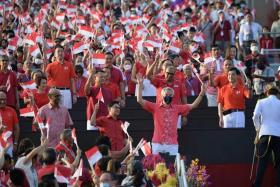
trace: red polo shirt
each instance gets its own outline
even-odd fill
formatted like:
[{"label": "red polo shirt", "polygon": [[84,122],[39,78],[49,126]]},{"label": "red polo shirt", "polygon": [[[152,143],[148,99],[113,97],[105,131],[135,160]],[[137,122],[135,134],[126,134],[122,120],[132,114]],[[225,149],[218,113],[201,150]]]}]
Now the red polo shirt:
[{"label": "red polo shirt", "polygon": [[102,133],[110,138],[111,144],[111,150],[114,151],[120,151],[124,146],[125,135],[121,127],[122,121],[117,119],[113,119],[110,115],[106,116],[103,116],[97,119],[96,121],[96,125]]},{"label": "red polo shirt", "polygon": [[111,74],[110,81],[117,84],[119,87],[120,82],[123,82],[123,75],[120,69],[114,66],[111,68]]},{"label": "red polo shirt", "polygon": [[59,87],[66,88],[70,88],[71,85],[70,80],[72,77],[74,80],[75,76],[75,72],[73,66],[70,62],[65,61],[62,65],[60,62],[53,62],[47,65],[46,72],[48,75],[47,80],[48,78],[48,86],[53,87]]},{"label": "red polo shirt", "polygon": [[235,109],[245,109],[245,98],[249,98],[250,92],[247,88],[240,84],[235,85],[237,86],[233,86],[230,84],[226,84],[228,85],[223,86],[218,93],[218,97],[217,99],[219,104],[220,102],[224,110]]},{"label": "red polo shirt", "polygon": [[[110,89],[109,89],[104,86],[101,87],[103,98],[104,98],[104,102],[102,102],[100,101],[99,105],[99,109],[96,118],[97,118],[101,116],[107,116],[108,114],[108,104],[112,102],[113,101],[113,97]],[[90,120],[92,114],[94,110],[94,106],[98,101],[96,98],[100,89],[100,87],[98,86],[94,86],[92,87],[91,88],[89,96],[88,94],[87,109],[87,120]]]},{"label": "red polo shirt", "polygon": [[107,82],[102,85],[107,88],[111,91],[112,95],[112,99],[114,100],[118,98],[119,97],[121,97],[121,95],[119,87],[116,83],[111,82]]},{"label": "red polo shirt", "polygon": [[177,137],[177,128],[178,116],[181,115],[186,115],[190,110],[190,105],[187,104],[183,105],[178,105],[174,104],[168,105],[166,106],[161,103],[154,103],[147,101],[145,101],[143,108],[148,111],[152,113],[154,121],[154,130],[152,142],[155,143],[166,144],[170,145],[171,144],[178,144]]},{"label": "red polo shirt", "polygon": [[173,82],[171,83],[167,83],[164,77],[164,75],[157,75],[152,79],[151,83],[156,87],[156,101],[157,103],[161,103],[162,101],[161,96],[161,92],[164,87],[170,87],[174,89],[174,95],[172,100],[172,104],[181,104],[181,98],[187,95],[187,91],[185,86],[182,82],[182,81],[175,78]]}]

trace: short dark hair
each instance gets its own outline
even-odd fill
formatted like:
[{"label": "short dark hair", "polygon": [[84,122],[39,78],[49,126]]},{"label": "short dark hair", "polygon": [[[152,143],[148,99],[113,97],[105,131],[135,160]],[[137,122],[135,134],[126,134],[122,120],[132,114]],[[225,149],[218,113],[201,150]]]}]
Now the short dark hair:
[{"label": "short dark hair", "polygon": [[269,89],[268,88],[267,93],[269,95],[275,95],[280,94],[279,90],[275,87],[273,87]]},{"label": "short dark hair", "polygon": [[75,65],[75,72],[77,73],[78,72],[82,72],[83,75],[84,71],[82,66],[78,64],[79,65]]},{"label": "short dark hair", "polygon": [[25,175],[23,171],[22,170],[18,168],[13,168],[15,169],[10,170],[10,179],[13,184],[17,186],[24,186]]},{"label": "short dark hair", "polygon": [[120,105],[121,104],[117,101],[112,101],[108,106],[110,109],[112,107],[116,104]]},{"label": "short dark hair", "polygon": [[64,47],[61,45],[56,45],[55,47],[55,51],[57,48],[60,48],[64,50]]},{"label": "short dark hair", "polygon": [[109,154],[109,146],[104,144],[99,145],[97,146],[99,151],[100,152],[102,156],[108,156]]},{"label": "short dark hair", "polygon": [[109,147],[110,150],[111,148],[111,142],[108,136],[104,136],[103,135],[99,136],[96,140],[96,144],[97,146],[101,145],[105,145]]},{"label": "short dark hair", "polygon": [[195,27],[190,27],[189,30],[189,32],[196,32],[196,31]]},{"label": "short dark hair", "polygon": [[110,55],[114,57],[114,54],[112,52],[108,51],[107,52],[106,50],[105,55]]},{"label": "short dark hair", "polygon": [[48,79],[44,76],[39,76],[39,77],[35,79],[36,87],[38,88],[41,84],[42,79],[43,80],[47,80]]},{"label": "short dark hair", "polygon": [[21,140],[18,147],[17,151],[17,155],[19,156],[23,154],[26,154],[28,150],[29,152],[31,148],[32,149],[34,148],[34,144],[29,138],[25,138]]},{"label": "short dark hair", "polygon": [[53,148],[48,148],[46,149],[45,149],[42,155],[42,159],[43,163],[47,165],[51,165],[55,163],[56,161],[56,155],[57,157],[56,152]]},{"label": "short dark hair", "polygon": [[98,159],[97,165],[99,168],[101,172],[103,172],[107,171],[107,167],[108,163],[112,158],[108,156],[106,156],[102,157],[99,161]]}]

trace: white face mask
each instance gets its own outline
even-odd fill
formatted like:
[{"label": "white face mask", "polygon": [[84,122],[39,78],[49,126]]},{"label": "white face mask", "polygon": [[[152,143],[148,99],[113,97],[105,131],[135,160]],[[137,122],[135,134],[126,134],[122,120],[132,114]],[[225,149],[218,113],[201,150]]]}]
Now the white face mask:
[{"label": "white face mask", "polygon": [[125,66],[124,64],[124,68],[127,72],[127,70],[131,70],[131,64],[126,64]]},{"label": "white face mask", "polygon": [[110,187],[110,184],[108,183],[100,183],[100,187]]},{"label": "white face mask", "polygon": [[254,52],[258,52],[259,50],[258,46],[251,46],[250,49],[253,53],[254,50]]}]

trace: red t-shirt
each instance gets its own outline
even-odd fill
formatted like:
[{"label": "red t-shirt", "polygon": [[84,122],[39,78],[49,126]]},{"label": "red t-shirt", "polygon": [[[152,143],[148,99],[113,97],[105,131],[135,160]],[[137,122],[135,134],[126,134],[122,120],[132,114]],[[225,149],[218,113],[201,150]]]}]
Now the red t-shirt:
[{"label": "red t-shirt", "polygon": [[123,75],[121,71],[121,70],[116,67],[113,66],[110,71],[111,71],[111,74],[110,81],[117,84],[119,87],[120,82],[123,82]]},{"label": "red t-shirt", "polygon": [[3,108],[0,108],[0,114],[2,117],[3,126],[4,124],[7,128],[5,130],[13,132],[14,126],[17,124],[19,124],[19,122],[16,111],[12,108],[8,106],[7,106]]},{"label": "red t-shirt", "polygon": [[48,93],[49,89],[50,88],[46,88],[45,92],[41,93],[40,92],[39,94],[37,89],[35,90],[24,90],[23,97],[27,97],[29,96],[29,92],[33,92],[31,93],[33,94],[35,103],[38,109],[47,104],[48,103],[49,103]]},{"label": "red t-shirt", "polygon": [[14,107],[16,106],[16,90],[18,87],[19,86],[17,78],[15,73],[11,71],[6,72],[8,73],[0,72],[0,86],[6,86],[7,90],[5,90],[7,94],[7,105]]},{"label": "red t-shirt", "polygon": [[119,87],[116,83],[111,82],[107,82],[102,85],[107,88],[111,91],[112,95],[112,99],[114,100],[118,98],[119,97],[121,97],[121,95]]},{"label": "red t-shirt", "polygon": [[139,74],[143,76],[141,77],[145,77],[146,76],[146,72],[147,66],[145,66],[141,63],[140,62],[136,62],[135,64],[136,70],[136,74]]},{"label": "red t-shirt", "polygon": [[122,121],[117,119],[118,120],[113,119],[112,117],[108,115],[109,116],[103,116],[97,119],[96,121],[96,125],[102,133],[110,138],[111,144],[111,150],[114,151],[120,151],[124,146],[125,135],[121,127]]},{"label": "red t-shirt", "polygon": [[81,78],[77,78],[76,76],[75,81],[75,83],[77,95],[77,97],[85,97],[85,95],[84,88],[87,80],[88,79],[82,76]]},{"label": "red t-shirt", "polygon": [[[108,114],[108,104],[112,102],[113,101],[113,97],[111,91],[107,88],[103,86],[101,87],[103,98],[104,98],[104,102],[101,102],[100,100],[99,109],[97,113],[96,118],[100,117],[101,116],[107,116]],[[100,89],[100,87],[94,86],[90,88],[92,89],[91,90],[89,96],[88,94],[87,109],[87,120],[90,120],[91,118],[91,116],[94,110],[94,106],[98,101],[96,98]]]}]

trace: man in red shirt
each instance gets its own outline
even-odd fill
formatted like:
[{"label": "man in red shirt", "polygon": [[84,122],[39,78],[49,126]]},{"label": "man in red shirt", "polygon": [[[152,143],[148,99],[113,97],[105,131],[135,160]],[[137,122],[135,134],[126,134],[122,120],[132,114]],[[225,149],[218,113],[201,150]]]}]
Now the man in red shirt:
[{"label": "man in red shirt", "polygon": [[[64,50],[62,46],[57,46],[55,50],[55,57],[56,61],[49,64],[48,65],[46,69],[46,73],[48,80],[48,86],[53,87],[54,87],[59,90],[62,96],[61,100],[61,104],[67,108],[70,109],[72,108],[72,98],[74,103],[78,102],[77,101],[77,97],[75,84],[74,80],[75,76],[75,72],[72,63],[64,60]],[[71,88],[71,93],[70,91]]]},{"label": "man in red shirt", "polygon": [[[229,83],[228,74],[229,70],[233,67],[234,67],[233,62],[231,59],[225,59],[223,66],[224,71],[223,74],[217,75],[214,80],[214,86],[218,88],[218,91],[225,85]],[[244,81],[243,80],[242,75],[238,75],[237,78],[238,83],[243,84]]]},{"label": "man in red shirt", "polygon": [[18,83],[16,75],[13,71],[9,70],[8,71],[9,60],[8,56],[4,55],[3,54],[0,58],[0,91],[2,91],[6,92],[7,96],[7,105],[12,107],[18,110],[19,108],[19,100],[18,87]]},{"label": "man in red shirt", "polygon": [[192,104],[186,104],[182,105],[178,104],[173,104],[172,99],[174,95],[174,91],[172,88],[168,87],[163,88],[161,92],[161,103],[153,103],[142,99],[142,93],[143,79],[139,78],[138,80],[139,88],[137,95],[137,102],[146,110],[153,114],[154,122],[154,130],[152,142],[152,148],[153,154],[162,153],[168,153],[171,155],[176,155],[178,152],[177,129],[177,123],[179,115],[185,115],[191,110],[197,107],[202,100],[205,93],[205,88],[203,84],[201,87],[201,91],[199,95],[196,99]]},{"label": "man in red shirt", "polygon": [[218,13],[218,17],[219,17],[218,21],[216,21],[213,25],[214,39],[214,43],[219,46],[219,47],[222,51],[223,54],[230,44],[231,36],[231,25],[229,21],[225,19],[225,16],[223,11],[221,9]]},{"label": "man in red shirt", "polygon": [[248,83],[247,87],[244,87],[242,83],[241,85],[238,81],[237,76],[237,68],[234,67],[230,69],[228,73],[228,77],[229,83],[224,86],[219,90],[217,99],[218,101],[218,112],[220,120],[219,123],[220,127],[229,128],[244,128],[245,126],[245,117],[244,113],[245,105],[245,99],[251,97],[252,93],[250,89],[250,83]]},{"label": "man in red shirt", "polygon": [[[96,104],[97,104],[99,100],[101,100],[98,112],[96,117],[107,116],[108,114],[108,110],[107,105],[113,101],[113,96],[111,90],[106,87],[103,85],[105,80],[105,72],[102,70],[95,70],[92,66],[89,70],[89,76],[85,86],[85,94],[88,98],[87,105],[87,130],[97,130],[90,124],[90,120]],[[94,80],[94,84],[92,83]]]},{"label": "man in red shirt", "polygon": [[122,150],[125,146],[127,141],[125,135],[124,131],[123,131],[121,126],[123,122],[117,118],[120,114],[120,106],[119,102],[113,101],[108,106],[109,110],[109,114],[107,116],[103,116],[96,119],[96,115],[98,111],[99,107],[99,104],[97,104],[91,118],[91,125],[98,127],[101,132],[102,133],[106,136],[108,136],[111,142],[111,150],[114,151],[118,151]]},{"label": "man in red shirt", "polygon": [[119,87],[119,88],[121,95],[121,106],[125,107],[125,84],[123,78],[124,77],[121,70],[115,66],[113,64],[114,55],[110,52],[106,52],[105,55],[105,67],[110,69],[111,74],[110,81],[117,84]]},{"label": "man in red shirt", "polygon": [[[5,132],[9,131],[13,133],[12,134],[8,139],[7,142],[13,142],[12,144],[15,146],[11,146],[8,150],[8,152],[12,157],[12,153],[13,149],[16,150],[20,132],[19,123],[19,122],[16,111],[12,108],[6,105],[7,100],[7,96],[5,92],[1,91],[0,92],[0,125],[3,126],[1,125],[5,126]],[[1,137],[0,139],[2,141],[3,141]]]}]

